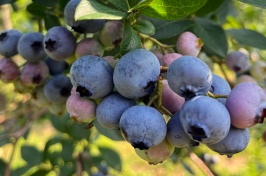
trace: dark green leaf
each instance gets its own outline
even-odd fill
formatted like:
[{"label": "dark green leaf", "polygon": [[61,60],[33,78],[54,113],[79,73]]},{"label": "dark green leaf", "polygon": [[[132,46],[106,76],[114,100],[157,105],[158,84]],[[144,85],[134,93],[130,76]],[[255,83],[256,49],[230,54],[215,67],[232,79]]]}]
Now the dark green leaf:
[{"label": "dark green leaf", "polygon": [[228,16],[228,15],[235,16],[237,15],[233,0],[224,0],[223,4],[217,9],[215,13],[216,13],[217,19],[220,24],[224,24],[222,23],[226,22],[226,20]]},{"label": "dark green leaf", "polygon": [[65,162],[69,162],[73,161],[73,155],[72,157],[74,150],[73,142],[71,141],[63,141],[62,144],[62,157],[64,161]]},{"label": "dark green leaf", "polygon": [[41,152],[37,150],[34,146],[26,146],[26,145],[21,147],[21,152],[22,158],[26,161],[28,165],[34,166],[40,164],[42,161],[42,156]]},{"label": "dark green leaf", "polygon": [[240,44],[243,45],[250,46],[261,49],[266,49],[266,37],[260,33],[252,30],[244,29],[233,29],[225,31]]},{"label": "dark green leaf", "polygon": [[87,124],[83,123],[79,124],[75,122],[74,122],[71,129],[70,129],[71,131],[69,133],[70,137],[74,139],[74,140],[89,139],[90,133],[91,135],[91,130],[86,128],[85,128]]},{"label": "dark green leaf", "polygon": [[32,3],[28,5],[26,9],[28,12],[35,16],[42,17],[46,15],[46,7],[38,4],[36,3]]},{"label": "dark green leaf", "polygon": [[225,0],[218,0],[212,1],[214,0],[208,0],[210,1],[206,1],[208,2],[196,12],[196,15],[201,16],[205,15],[216,10],[217,9],[222,5]]},{"label": "dark green leaf", "polygon": [[46,15],[44,19],[45,25],[46,30],[48,30],[53,27],[56,26],[60,26],[60,21],[58,17],[54,15],[48,14],[50,15]]},{"label": "dark green leaf", "polygon": [[4,173],[6,166],[7,163],[4,163],[6,162],[1,159],[0,160],[0,175],[4,175]]},{"label": "dark green leaf", "polygon": [[123,18],[126,17],[127,13],[118,9],[112,5],[108,4],[108,5],[103,3],[102,1],[96,0],[89,0],[91,1],[85,0],[81,0],[80,4],[77,6],[75,15],[75,19],[78,20],[101,19],[118,20]]},{"label": "dark green leaf", "polygon": [[42,0],[32,0],[33,2],[34,3],[44,6],[48,7],[55,6],[58,4],[58,0],[44,0],[46,1]]},{"label": "dark green leaf", "polygon": [[114,169],[119,170],[117,171],[121,171],[122,165],[122,163],[120,157],[117,152],[109,148],[103,147],[99,147],[99,149],[101,153],[101,154],[108,165]]},{"label": "dark green leaf", "polygon": [[0,147],[11,142],[10,141],[9,139],[2,139],[4,140],[0,140]]},{"label": "dark green leaf", "polygon": [[69,114],[65,114],[64,116],[60,116],[59,118],[59,116],[51,115],[50,119],[51,119],[52,124],[56,130],[57,130],[64,133],[69,133],[71,126],[73,122],[74,121],[69,118]]},{"label": "dark green leaf", "polygon": [[145,1],[141,0],[135,0],[135,3],[134,0],[133,1],[132,3],[131,0],[129,0],[130,7],[135,10],[138,9],[142,9],[146,7],[151,4],[154,0],[143,0]]},{"label": "dark green leaf", "polygon": [[206,19],[200,18],[196,18],[195,23],[196,23],[193,27],[194,34],[198,37],[201,38],[204,43],[203,49],[209,54],[212,55],[216,55],[220,57],[225,57],[227,53],[228,49],[228,45],[226,35],[222,27],[211,21]]},{"label": "dark green leaf", "polygon": [[60,9],[63,11],[66,5],[69,1],[70,0],[59,0]]},{"label": "dark green leaf", "polygon": [[29,175],[32,176],[47,176],[47,174],[52,170],[48,169],[40,168],[38,170],[31,174]]},{"label": "dark green leaf", "polygon": [[67,164],[62,167],[60,167],[60,175],[65,176],[70,176],[74,174],[76,170],[75,166],[73,164],[69,163]]},{"label": "dark green leaf", "polygon": [[125,24],[124,31],[122,39],[120,46],[120,51],[121,55],[123,55],[132,50],[139,48],[141,48],[141,42],[140,38],[137,33],[130,25],[127,21]]},{"label": "dark green leaf", "polygon": [[51,163],[53,166],[57,166],[60,165],[61,162],[59,161],[62,161],[62,154],[60,150],[60,152],[58,151],[54,151],[56,152],[49,153],[49,158],[48,159]]},{"label": "dark green leaf", "polygon": [[11,171],[11,176],[19,176],[24,174],[32,168],[32,166],[28,165],[27,165],[17,168],[16,169]]},{"label": "dark green leaf", "polygon": [[147,6],[147,7],[139,9],[140,13],[143,15],[156,18],[170,20],[174,20],[183,18],[195,12],[203,6],[207,1],[208,0],[189,0],[191,1],[183,0],[155,0]]},{"label": "dark green leaf", "polygon": [[155,33],[155,29],[153,25],[150,21],[145,20],[142,20],[138,21],[131,27],[138,32],[148,35],[153,35]]},{"label": "dark green leaf", "polygon": [[170,38],[176,36],[180,34],[189,28],[194,22],[190,20],[186,19],[182,20],[176,21],[162,21],[157,25],[155,25],[155,33],[153,37],[157,39],[165,39]]},{"label": "dark green leaf", "polygon": [[111,129],[103,127],[96,119],[93,123],[99,133],[111,139],[117,141],[121,141],[125,139],[122,136],[120,131],[116,129]]},{"label": "dark green leaf", "polygon": [[249,4],[253,6],[254,6],[266,9],[266,1],[264,0],[238,0],[241,2]]},{"label": "dark green leaf", "polygon": [[129,9],[129,7],[127,1],[128,0],[105,0],[109,3],[110,3],[119,10],[122,11],[126,12],[127,13]]},{"label": "dark green leaf", "polygon": [[0,3],[0,5],[9,4],[13,3],[18,0],[1,0]]}]

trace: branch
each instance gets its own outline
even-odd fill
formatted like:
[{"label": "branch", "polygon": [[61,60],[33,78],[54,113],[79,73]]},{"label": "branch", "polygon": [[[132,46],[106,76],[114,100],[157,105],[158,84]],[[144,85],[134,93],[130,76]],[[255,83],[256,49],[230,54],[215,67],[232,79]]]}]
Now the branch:
[{"label": "branch", "polygon": [[210,176],[214,176],[214,175],[210,169],[208,167],[195,153],[191,152],[189,155],[193,162],[197,165],[204,171],[206,175]]}]

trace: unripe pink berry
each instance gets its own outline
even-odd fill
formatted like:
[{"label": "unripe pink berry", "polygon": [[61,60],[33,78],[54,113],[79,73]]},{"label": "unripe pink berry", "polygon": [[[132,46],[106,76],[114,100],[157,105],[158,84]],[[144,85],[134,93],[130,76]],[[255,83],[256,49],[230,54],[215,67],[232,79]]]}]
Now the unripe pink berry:
[{"label": "unripe pink berry", "polygon": [[263,89],[257,84],[252,82],[244,82],[235,86],[231,91],[228,96],[226,100],[226,108],[228,109],[231,119],[231,124],[236,127],[239,128],[248,128],[258,123],[262,123],[264,119],[266,110],[266,94],[265,94]]},{"label": "unripe pink berry", "polygon": [[76,46],[75,53],[75,57],[78,58],[82,56],[88,55],[101,56],[102,56],[104,51],[102,45],[97,40],[90,38],[86,38],[79,41]]},{"label": "unripe pink berry", "polygon": [[182,54],[183,55],[187,55],[194,56],[196,57],[199,53],[203,45],[203,41],[192,33],[187,31],[188,32],[184,32],[181,34],[180,35],[177,40],[176,46],[178,53]]},{"label": "unripe pink berry", "polygon": [[229,53],[226,58],[225,63],[228,68],[236,72],[237,73],[241,73],[247,70],[248,70],[249,66],[249,59],[246,54],[242,53],[244,52],[237,51],[233,51]]},{"label": "unripe pink berry", "polygon": [[162,80],[162,105],[173,114],[180,110],[185,101],[185,98],[182,97],[177,94],[169,87],[168,82],[167,80]]},{"label": "unripe pink berry", "polygon": [[9,83],[14,81],[19,77],[20,71],[16,63],[10,59],[8,58],[2,58],[0,61],[0,80],[5,83]]},{"label": "unripe pink berry", "polygon": [[163,61],[163,66],[170,66],[171,63],[175,60],[181,57],[182,55],[178,53],[167,53],[169,54],[165,54],[162,59]]},{"label": "unripe pink berry", "polygon": [[67,100],[66,105],[67,110],[70,114],[70,118],[72,118],[78,122],[87,122],[89,123],[93,121],[96,117],[96,104],[93,100],[85,98],[86,97],[80,97],[79,93],[75,92],[72,91],[72,93]]},{"label": "unripe pink berry", "polygon": [[21,71],[20,79],[22,83],[28,86],[35,86],[43,84],[46,79],[49,75],[49,69],[47,65],[43,61],[40,61],[32,63],[28,62],[23,66],[23,67]]}]

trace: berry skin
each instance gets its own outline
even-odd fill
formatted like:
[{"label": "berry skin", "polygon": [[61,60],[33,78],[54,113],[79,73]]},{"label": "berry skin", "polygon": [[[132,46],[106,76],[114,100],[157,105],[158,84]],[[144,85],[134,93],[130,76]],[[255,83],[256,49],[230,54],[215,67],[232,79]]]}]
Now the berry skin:
[{"label": "berry skin", "polygon": [[23,67],[21,71],[20,78],[21,82],[27,86],[35,86],[43,84],[46,79],[49,75],[49,69],[47,65],[42,61],[37,61],[39,62],[27,62]]},{"label": "berry skin", "polygon": [[96,117],[99,123],[103,126],[107,128],[119,128],[119,123],[121,116],[122,115],[124,111],[133,106],[137,104],[136,103],[134,100],[126,98],[121,95],[117,92],[114,92],[114,93],[107,95],[109,96],[104,97],[102,101],[98,104],[96,111]]},{"label": "berry skin", "polygon": [[241,73],[247,70],[248,70],[250,64],[249,63],[249,58],[243,53],[239,51],[234,51],[232,52],[231,52],[227,55],[225,63],[228,68],[236,72],[237,73]]},{"label": "berry skin", "polygon": [[76,45],[76,40],[74,36],[66,27],[60,26],[56,26],[51,28],[47,31],[47,32],[44,38],[43,45],[44,45],[44,49],[47,55],[51,58],[55,60],[61,61],[66,59],[72,55],[74,54]]},{"label": "berry skin", "polygon": [[70,118],[71,118],[77,121],[78,123],[83,122],[91,123],[94,119],[95,121],[96,109],[96,104],[94,100],[88,99],[84,97],[80,97],[79,93],[75,92],[73,92],[68,98],[66,102],[66,108],[67,110],[70,114]]},{"label": "berry skin", "polygon": [[97,40],[90,38],[86,38],[79,41],[76,46],[75,53],[75,57],[78,58],[87,55],[93,55],[101,57],[103,55],[104,51],[102,46]]},{"label": "berry skin", "polygon": [[170,144],[177,148],[188,147],[198,146],[199,144],[199,143],[193,140],[188,136],[184,130],[180,120],[180,113],[178,112],[176,112],[171,118],[168,122],[167,125],[167,135],[166,137]]},{"label": "berry skin", "polygon": [[136,154],[141,158],[144,160],[148,161],[149,164],[156,165],[163,162],[163,161],[167,159],[173,154],[174,150],[174,146],[173,146],[165,139],[164,141],[157,145],[150,148],[146,150],[135,149]]},{"label": "berry skin", "polygon": [[250,68],[250,73],[253,78],[258,81],[262,80],[266,78],[266,62],[265,62],[261,60],[256,60],[258,61],[253,62]]},{"label": "berry skin", "polygon": [[143,49],[135,49],[122,56],[116,65],[114,72],[113,79],[115,87],[119,93],[125,97],[133,99],[139,98],[149,94],[153,92],[160,73],[160,64],[156,56],[151,52],[147,50]]},{"label": "berry skin", "polygon": [[178,53],[182,54],[183,55],[187,55],[194,56],[196,57],[199,53],[203,44],[202,40],[196,37],[193,33],[189,32],[184,32],[178,37],[177,41],[176,46]]},{"label": "berry skin", "polygon": [[103,97],[109,94],[113,89],[113,69],[111,65],[105,60],[104,59],[97,56],[87,55],[81,57],[74,62],[71,67],[70,72],[70,78],[73,85],[76,91],[80,93],[80,97],[81,96],[87,97],[93,99],[98,99]]},{"label": "berry skin", "polygon": [[235,85],[239,84],[243,82],[250,82],[257,83],[257,82],[252,76],[243,74],[239,76],[238,76],[236,80]]},{"label": "berry skin", "polygon": [[211,145],[207,145],[210,149],[222,155],[227,155],[229,158],[233,156],[233,155],[242,151],[246,148],[248,144],[250,139],[250,135],[249,130],[248,128],[242,129],[236,128],[232,126],[231,127],[228,133],[224,139],[217,143]]},{"label": "berry skin", "polygon": [[162,105],[173,114],[180,110],[185,101],[185,99],[174,92],[172,90],[169,86],[167,80],[162,80]]},{"label": "berry skin", "polygon": [[68,67],[68,63],[65,61],[59,61],[52,59],[49,57],[48,56],[45,60],[45,62],[47,65],[48,66],[50,75],[54,76],[55,75],[64,73],[67,69]]},{"label": "berry skin", "polygon": [[171,89],[179,95],[185,98],[185,99],[189,99],[195,96],[204,95],[208,92],[211,86],[212,82],[212,72],[208,66],[208,65],[204,63],[204,62],[197,58],[192,56],[183,56],[179,58],[172,62],[168,69],[167,73],[167,77],[168,83]]},{"label": "berry skin", "polygon": [[[216,74],[213,74],[213,80],[210,91],[211,93],[216,94],[228,95],[230,93],[231,89],[231,88],[227,81],[220,76]],[[226,99],[227,98],[217,98],[217,100],[225,105]]]},{"label": "berry skin", "polygon": [[14,81],[19,77],[20,73],[20,71],[16,63],[12,60],[8,58],[4,58],[0,59],[0,80],[5,83],[9,83]]},{"label": "berry skin", "polygon": [[165,54],[162,59],[163,61],[163,66],[168,66],[169,67],[172,62],[177,59],[181,57],[182,57],[182,55],[178,53],[167,53],[169,54]]},{"label": "berry skin", "polygon": [[18,43],[18,52],[23,58],[29,62],[34,62],[42,60],[46,57],[46,54],[44,50],[43,44],[44,36],[42,33],[36,32],[31,32],[24,34],[20,39]]},{"label": "berry skin", "polygon": [[119,45],[122,39],[123,32],[124,30],[124,26],[123,22],[119,21],[107,21],[104,26],[100,32],[99,37],[99,38],[101,42],[105,47],[106,49],[110,49],[114,48],[114,47]]},{"label": "berry skin", "polygon": [[75,11],[77,7],[80,2],[80,0],[70,0],[66,5],[64,11],[64,18],[66,22],[75,32],[82,33],[94,33],[101,30],[106,22],[106,20],[83,20],[75,21]]},{"label": "berry skin", "polygon": [[54,103],[61,103],[66,102],[67,99],[70,95],[72,87],[72,85],[70,81],[70,78],[63,74],[59,74],[52,77],[45,83],[44,88],[44,93],[48,100]]},{"label": "berry skin", "polygon": [[0,33],[0,54],[8,58],[9,58],[17,54],[18,54],[18,52],[17,48],[18,42],[22,35],[22,33],[20,31],[13,29],[9,30],[6,30]]},{"label": "berry skin", "polygon": [[140,150],[144,150],[148,149],[153,146],[160,144],[164,139],[166,136],[166,131],[167,129],[165,120],[161,113],[154,108],[147,106],[136,105],[127,109],[122,115],[120,121],[119,126],[123,136],[134,148],[139,148]]},{"label": "berry skin", "polygon": [[227,134],[230,128],[230,117],[229,113],[224,105],[218,101],[214,99],[207,96],[197,96],[185,102],[180,111],[180,120],[184,130],[188,135],[191,139],[207,144],[213,144],[218,142],[222,140]]},{"label": "berry skin", "polygon": [[226,107],[228,110],[230,114],[231,120],[231,124],[236,127],[239,128],[248,128],[258,123],[262,123],[264,119],[265,115],[266,103],[266,94],[265,94],[263,89],[257,84],[252,82],[244,82],[235,86],[231,91],[227,98],[226,103]]}]

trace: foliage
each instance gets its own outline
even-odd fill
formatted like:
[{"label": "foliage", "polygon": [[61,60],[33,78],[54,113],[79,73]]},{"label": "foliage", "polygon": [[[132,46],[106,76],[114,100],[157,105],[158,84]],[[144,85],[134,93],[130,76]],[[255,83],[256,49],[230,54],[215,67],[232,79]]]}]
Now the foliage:
[{"label": "foliage", "polygon": [[[120,20],[125,24],[121,44],[111,50],[105,51],[105,55],[111,54],[120,56],[136,48],[141,48],[151,41],[153,45],[146,48],[150,49],[155,48],[159,49],[164,53],[170,49],[176,51],[176,48],[172,47],[176,42],[178,36],[185,31],[191,31],[203,41],[204,45],[202,50],[215,64],[223,62],[227,54],[230,50],[243,48],[260,56],[265,56],[260,50],[266,50],[265,26],[262,32],[253,26],[247,28],[245,22],[238,19],[239,17],[233,15],[238,8],[245,3],[262,8],[266,8],[266,3],[261,0],[240,0],[240,2],[229,0],[220,0],[218,1],[204,0],[96,0],[82,0],[77,8],[75,16],[76,20],[95,19]],[[46,175],[49,173],[53,173],[57,175],[72,175],[77,172],[76,168],[81,167],[83,171],[90,175],[95,174],[95,170],[100,171],[103,165],[116,171],[113,172],[121,172],[123,168],[122,160],[117,151],[109,147],[92,144],[102,135],[116,141],[122,141],[123,139],[120,132],[115,129],[112,130],[101,127],[96,120],[93,128],[89,128],[87,123],[83,123],[79,124],[74,121],[69,119],[69,114],[67,113],[56,115],[49,112],[47,108],[41,109],[34,107],[34,103],[30,98],[32,95],[30,91],[23,95],[16,93],[7,96],[8,102],[12,102],[13,107],[9,104],[6,109],[2,111],[6,118],[1,122],[0,145],[3,146],[11,144],[15,148],[20,138],[27,140],[27,134],[30,132],[32,123],[40,123],[48,119],[56,130],[56,134],[52,138],[45,141],[45,146],[40,149],[33,145],[23,145],[20,149],[21,157],[27,163],[14,169],[11,168],[12,154],[9,160],[0,159],[0,175],[4,175],[4,172],[14,175]],[[28,31],[32,30],[33,24],[37,26],[38,30],[43,33],[54,26],[65,25],[63,13],[64,8],[68,0],[33,0],[25,7],[27,15],[25,20],[29,21],[31,27],[25,27],[23,31]],[[189,151],[176,149],[174,154],[171,158],[172,163],[179,162],[187,173],[194,174],[195,171],[187,163],[185,159]],[[5,0],[0,2],[0,5],[7,4],[11,4],[15,13],[18,15],[23,12],[18,8],[20,3],[15,0]],[[194,152],[200,155],[204,152],[195,148]],[[2,85],[9,89],[12,85]],[[97,33],[92,36],[97,39]],[[23,65],[23,61],[17,60]],[[254,13],[253,19],[257,17]],[[98,152],[93,152],[93,149]]]}]

